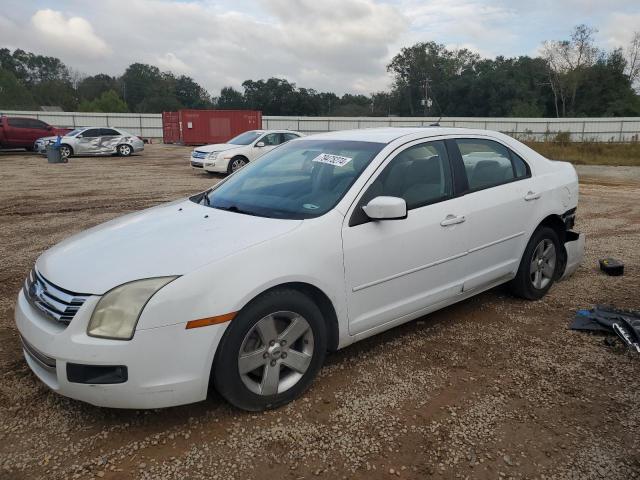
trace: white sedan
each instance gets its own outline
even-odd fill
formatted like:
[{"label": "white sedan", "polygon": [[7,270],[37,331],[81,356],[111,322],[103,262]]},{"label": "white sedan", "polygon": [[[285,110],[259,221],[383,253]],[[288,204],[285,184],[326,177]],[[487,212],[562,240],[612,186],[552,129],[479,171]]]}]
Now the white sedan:
[{"label": "white sedan", "polygon": [[556,281],[573,273],[582,258],[585,237],[572,231],[578,198],[578,178],[571,164],[548,160],[516,140],[494,131],[436,128],[389,128],[328,133],[289,141],[208,190],[191,197],[124,216],[71,237],[40,256],[18,296],[15,317],[29,367],[55,392],[97,405],[124,408],[159,408],[204,400],[212,386],[233,405],[250,411],[271,408],[288,403],[309,388],[327,353],[507,282],[517,296],[532,300],[541,298]]},{"label": "white sedan", "polygon": [[231,174],[279,145],[303,136],[301,133],[288,130],[252,130],[243,133],[233,138],[224,144],[214,144],[197,147],[191,152],[190,163],[192,168],[210,173],[224,173]]}]

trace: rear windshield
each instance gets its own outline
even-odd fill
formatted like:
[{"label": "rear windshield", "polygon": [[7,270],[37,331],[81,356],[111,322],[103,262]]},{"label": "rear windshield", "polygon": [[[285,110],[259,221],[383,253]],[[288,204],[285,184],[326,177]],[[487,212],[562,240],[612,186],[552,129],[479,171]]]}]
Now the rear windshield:
[{"label": "rear windshield", "polygon": [[352,141],[320,140],[304,140],[300,139],[289,142],[267,153],[209,191],[192,197],[193,201],[210,207],[252,215],[288,219],[300,219],[317,217],[327,212],[336,205],[366,167],[385,145],[381,143]]}]

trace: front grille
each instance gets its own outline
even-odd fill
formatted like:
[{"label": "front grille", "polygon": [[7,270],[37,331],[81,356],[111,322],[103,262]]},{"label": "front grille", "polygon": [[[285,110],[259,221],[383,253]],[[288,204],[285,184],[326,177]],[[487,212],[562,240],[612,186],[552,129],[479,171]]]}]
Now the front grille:
[{"label": "front grille", "polygon": [[201,168],[203,168],[203,164],[201,163],[197,163],[192,161],[191,164],[192,167]]},{"label": "front grille", "polygon": [[25,282],[24,291],[26,297],[30,304],[41,311],[47,317],[61,323],[69,324],[77,312],[91,294],[76,293],[60,288],[47,280],[34,268],[29,274]]},{"label": "front grille", "polygon": [[24,351],[28,354],[30,358],[40,365],[41,367],[50,372],[56,372],[56,360],[46,355],[38,350],[30,344],[21,336],[20,336],[23,346]]},{"label": "front grille", "polygon": [[205,152],[194,150],[192,153],[192,158],[199,159],[205,159],[207,156],[209,152]]}]

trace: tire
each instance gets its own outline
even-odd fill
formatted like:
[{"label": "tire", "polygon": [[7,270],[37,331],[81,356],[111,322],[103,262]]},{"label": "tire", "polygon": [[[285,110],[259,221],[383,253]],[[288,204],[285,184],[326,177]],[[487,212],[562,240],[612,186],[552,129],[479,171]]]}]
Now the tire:
[{"label": "tire", "polygon": [[561,263],[561,252],[559,239],[557,233],[550,227],[540,227],[533,234],[525,250],[516,276],[510,283],[511,290],[517,296],[531,300],[537,300],[543,297],[550,289],[557,277],[558,269]]},{"label": "tire", "polygon": [[130,156],[133,152],[133,150],[131,146],[127,144],[122,144],[117,146],[117,154],[120,156],[126,157]]},{"label": "tire", "polygon": [[236,156],[238,157],[234,157],[230,160],[229,161],[227,169],[227,174],[231,174],[245,166],[248,162],[247,158],[240,156]]},{"label": "tire", "polygon": [[213,382],[216,389],[228,402],[238,408],[249,411],[259,411],[278,407],[290,402],[302,394],[312,383],[323,363],[327,346],[326,324],[318,307],[311,299],[299,291],[290,289],[279,289],[268,292],[252,301],[232,320],[219,345],[212,370]]},{"label": "tire", "polygon": [[73,155],[73,148],[66,144],[62,144],[61,146],[60,144],[60,149],[61,157],[63,158],[67,158]]}]

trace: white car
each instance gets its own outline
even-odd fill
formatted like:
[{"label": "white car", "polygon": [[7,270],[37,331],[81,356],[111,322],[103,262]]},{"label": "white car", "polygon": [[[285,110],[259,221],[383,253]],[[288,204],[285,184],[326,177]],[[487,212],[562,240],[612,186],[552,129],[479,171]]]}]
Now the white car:
[{"label": "white car", "polygon": [[166,407],[204,400],[211,386],[232,404],[248,411],[276,407],[295,399],[312,383],[327,353],[507,282],[520,298],[540,299],[556,281],[573,273],[582,258],[585,237],[572,231],[578,199],[578,178],[571,164],[548,160],[516,140],[494,131],[436,128],[388,128],[328,133],[294,140],[265,155],[203,193],[118,218],[71,237],[41,255],[19,294],[14,315],[28,365],[43,382],[60,394],[101,406],[125,408]]},{"label": "white car", "polygon": [[[144,150],[144,143],[142,139],[120,128],[109,127],[105,128],[90,127],[76,128],[61,138],[60,150],[62,157],[68,157],[74,155],[111,155],[116,154],[122,156],[127,156]],[[34,148],[41,153],[46,152],[46,144],[55,142],[57,137],[44,137],[35,141]]]},{"label": "white car", "polygon": [[191,154],[190,163],[194,169],[211,173],[225,173],[230,174],[241,168],[277,146],[304,135],[300,133],[288,130],[252,130],[243,133],[233,138],[226,143],[201,146],[194,149]]}]

